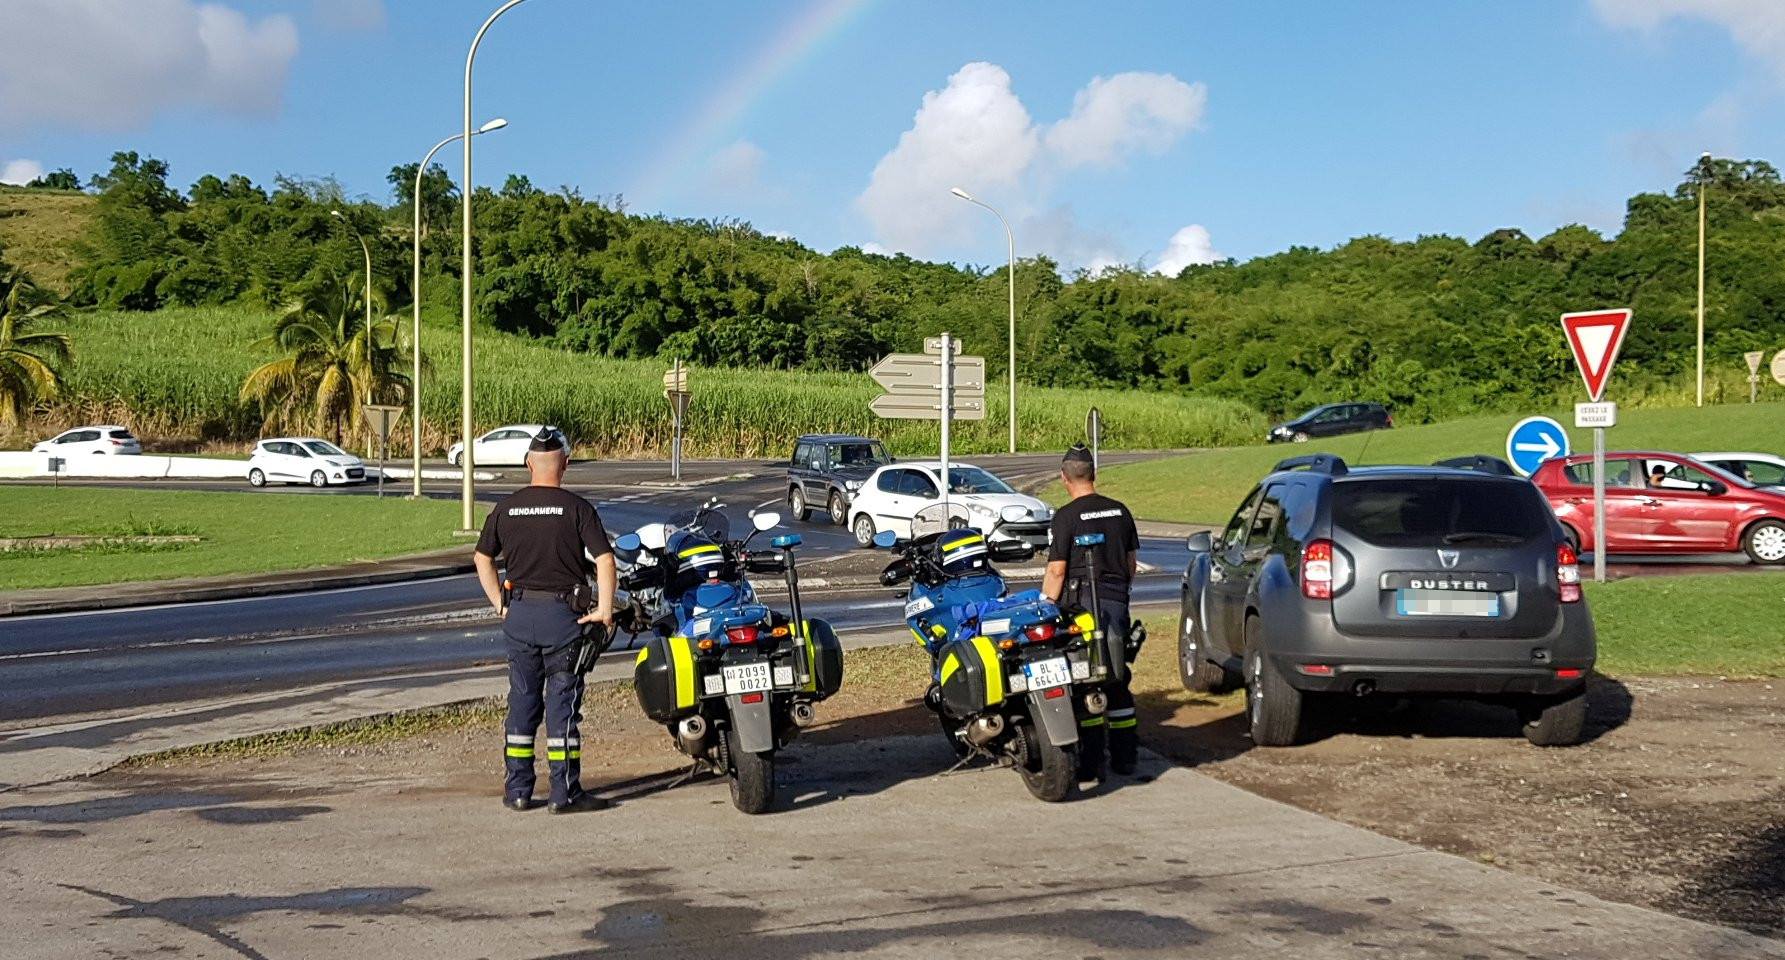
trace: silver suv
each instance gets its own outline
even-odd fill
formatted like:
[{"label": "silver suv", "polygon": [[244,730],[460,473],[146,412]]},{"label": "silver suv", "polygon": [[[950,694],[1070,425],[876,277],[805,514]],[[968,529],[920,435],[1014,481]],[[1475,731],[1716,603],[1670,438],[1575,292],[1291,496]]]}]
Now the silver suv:
[{"label": "silver suv", "polygon": [[1257,745],[1290,745],[1305,738],[1310,709],[1323,696],[1440,695],[1503,702],[1519,710],[1530,742],[1546,746],[1578,743],[1585,722],[1587,678],[1596,660],[1595,628],[1581,589],[1577,557],[1541,492],[1500,461],[1480,456],[1432,466],[1348,467],[1342,459],[1324,454],[1285,460],[1248,495],[1218,539],[1205,532],[1190,538],[1191,558],[1183,578],[1179,641],[1181,677],[1191,690],[1218,690],[1239,681],[1246,686],[1251,734]]}]

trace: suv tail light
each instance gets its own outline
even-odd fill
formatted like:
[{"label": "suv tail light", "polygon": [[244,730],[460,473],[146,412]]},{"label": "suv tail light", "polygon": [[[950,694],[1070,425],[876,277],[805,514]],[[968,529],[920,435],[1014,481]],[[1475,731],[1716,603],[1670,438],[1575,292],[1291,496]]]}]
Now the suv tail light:
[{"label": "suv tail light", "polygon": [[1330,540],[1319,539],[1308,542],[1303,549],[1300,566],[1302,592],[1306,598],[1321,600],[1332,600],[1334,590],[1335,554],[1334,544]]},{"label": "suv tail light", "polygon": [[1582,598],[1578,555],[1571,545],[1565,542],[1557,545],[1557,580],[1559,588],[1560,601],[1564,603],[1578,603]]}]

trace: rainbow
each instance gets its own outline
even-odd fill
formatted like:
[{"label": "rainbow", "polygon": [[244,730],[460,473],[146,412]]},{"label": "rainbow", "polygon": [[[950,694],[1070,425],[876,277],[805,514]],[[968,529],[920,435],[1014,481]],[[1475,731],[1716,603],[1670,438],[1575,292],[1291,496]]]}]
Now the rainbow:
[{"label": "rainbow", "polygon": [[715,92],[652,157],[626,196],[655,204],[687,177],[698,162],[703,161],[787,72],[813,54],[826,41],[839,36],[849,24],[871,5],[874,0],[811,0],[739,69],[718,86]]}]

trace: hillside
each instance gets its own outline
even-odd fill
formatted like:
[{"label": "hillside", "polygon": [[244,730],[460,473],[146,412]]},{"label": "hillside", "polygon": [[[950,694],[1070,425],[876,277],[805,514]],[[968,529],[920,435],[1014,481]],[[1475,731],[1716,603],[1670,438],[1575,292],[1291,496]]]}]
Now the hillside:
[{"label": "hillside", "polygon": [[95,198],[82,192],[32,189],[0,185],[0,248],[7,261],[18,265],[41,286],[61,294],[69,293],[68,274],[78,261],[72,246],[85,232],[92,221],[95,208]]}]

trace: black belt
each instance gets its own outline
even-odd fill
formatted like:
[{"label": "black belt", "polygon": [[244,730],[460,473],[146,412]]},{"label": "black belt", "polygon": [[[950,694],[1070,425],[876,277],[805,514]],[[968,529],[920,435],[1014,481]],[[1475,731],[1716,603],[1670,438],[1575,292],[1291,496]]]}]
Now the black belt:
[{"label": "black belt", "polygon": [[555,591],[548,588],[527,588],[516,586],[511,589],[510,599],[516,601],[522,600],[545,601],[549,600],[567,604],[571,601],[574,588],[567,588]]}]

